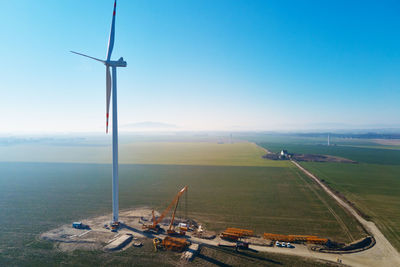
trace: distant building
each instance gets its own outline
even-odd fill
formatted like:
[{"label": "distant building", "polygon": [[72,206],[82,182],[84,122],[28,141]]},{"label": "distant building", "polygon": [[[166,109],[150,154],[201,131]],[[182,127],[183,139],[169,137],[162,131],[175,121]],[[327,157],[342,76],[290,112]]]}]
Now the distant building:
[{"label": "distant building", "polygon": [[279,154],[279,159],[289,159],[291,158],[291,154],[289,154],[287,150],[281,150],[281,152]]}]

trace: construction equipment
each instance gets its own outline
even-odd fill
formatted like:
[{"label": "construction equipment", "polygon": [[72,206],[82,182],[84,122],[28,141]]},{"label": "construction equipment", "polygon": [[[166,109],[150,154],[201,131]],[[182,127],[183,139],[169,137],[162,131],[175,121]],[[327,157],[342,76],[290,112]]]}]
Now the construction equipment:
[{"label": "construction equipment", "polygon": [[316,236],[302,235],[285,235],[268,233],[264,233],[264,236],[263,234],[264,239],[268,239],[273,241],[292,242],[305,242],[315,244],[326,244],[329,240],[325,238],[320,238]]},{"label": "construction equipment", "polygon": [[313,238],[318,238],[317,236],[303,235],[289,235],[289,237],[290,237],[294,240],[292,241],[302,242],[306,242],[308,239]]},{"label": "construction equipment", "polygon": [[162,242],[163,247],[169,250],[180,251],[184,250],[189,244],[190,246],[190,242],[189,242],[184,238],[178,238],[167,236],[166,236]]},{"label": "construction equipment", "polygon": [[112,233],[113,232],[117,232],[117,231],[120,227],[120,222],[114,222],[110,224],[111,228]]},{"label": "construction equipment", "polygon": [[163,248],[162,247],[162,240],[159,238],[154,238],[153,241],[153,245],[156,253],[159,249]]},{"label": "construction equipment", "polygon": [[268,239],[274,241],[290,242],[294,242],[295,241],[293,237],[292,236],[277,234],[268,233],[264,233],[263,237],[265,238],[263,239]]},{"label": "construction equipment", "polygon": [[221,238],[233,240],[238,240],[239,238],[253,236],[254,234],[255,233],[251,230],[236,228],[228,228],[223,232],[220,234]]},{"label": "construction equipment", "polygon": [[167,236],[162,240],[157,237],[153,239],[153,245],[156,253],[159,249],[164,249],[178,251],[183,251],[186,247],[190,245],[190,242],[188,241],[184,238],[176,238],[168,236]]},{"label": "construction equipment", "polygon": [[161,217],[155,218],[154,211],[153,209],[152,214],[152,224],[143,224],[142,228],[146,231],[153,231],[158,232],[160,228],[159,224],[164,218],[170,210],[171,209],[173,205],[175,205],[175,209],[174,210],[173,215],[168,231],[175,232],[172,228],[173,222],[175,218],[175,214],[178,203],[180,198],[187,189],[188,187],[186,186],[180,190],[177,194],[173,200],[160,216]]},{"label": "construction equipment", "polygon": [[89,229],[91,228],[87,225],[86,225],[81,222],[73,222],[72,225],[73,228],[78,229]]},{"label": "construction equipment", "polygon": [[308,238],[307,241],[307,243],[316,244],[324,245],[328,243],[328,239],[324,238]]},{"label": "construction equipment", "polygon": [[231,240],[237,240],[241,237],[238,234],[234,233],[222,232],[220,236],[221,238]]},{"label": "construction equipment", "polygon": [[[176,200],[175,208],[174,209],[169,227],[167,231],[168,234],[171,235],[185,235],[188,228],[186,224],[180,223],[179,222],[178,229],[179,227],[179,232],[176,232],[174,228],[173,230],[173,226],[175,218],[176,211],[179,201],[181,195],[187,190],[187,186],[181,190],[178,194]],[[179,194],[180,192],[180,196]]]}]

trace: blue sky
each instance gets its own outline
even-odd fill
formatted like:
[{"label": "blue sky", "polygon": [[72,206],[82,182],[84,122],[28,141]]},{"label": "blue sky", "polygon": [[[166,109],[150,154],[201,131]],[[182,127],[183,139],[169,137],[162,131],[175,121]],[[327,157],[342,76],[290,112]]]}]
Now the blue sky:
[{"label": "blue sky", "polygon": [[[117,9],[116,36],[113,58],[118,59],[121,55],[128,63],[128,68],[118,70],[119,124],[123,125],[136,122],[151,121],[168,123],[192,130],[269,130],[312,127],[321,123],[350,125],[355,127],[369,125],[400,126],[400,19],[400,4],[396,1],[302,1],[160,0],[119,0]],[[69,53],[73,50],[101,58],[105,56],[111,20],[113,0],[97,0],[78,1],[68,0],[22,0],[8,1],[0,0],[2,22],[0,28],[1,37],[0,49],[3,62],[0,66],[2,103],[0,120],[2,133],[33,132],[103,132],[105,127],[105,68],[101,64]]]}]

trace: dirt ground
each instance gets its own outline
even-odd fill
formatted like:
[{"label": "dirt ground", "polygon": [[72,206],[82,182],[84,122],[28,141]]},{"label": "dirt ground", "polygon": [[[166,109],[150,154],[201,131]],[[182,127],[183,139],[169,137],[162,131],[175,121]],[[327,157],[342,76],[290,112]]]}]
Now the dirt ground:
[{"label": "dirt ground", "polygon": [[60,227],[41,234],[40,238],[46,240],[54,241],[57,248],[63,251],[70,251],[78,249],[89,250],[100,250],[120,236],[127,233],[133,235],[134,239],[142,239],[152,237],[148,234],[142,232],[142,227],[141,218],[150,221],[151,219],[151,214],[152,210],[147,208],[141,208],[139,209],[120,211],[121,228],[116,232],[112,232],[103,226],[110,223],[111,214],[89,219],[83,219],[82,223],[89,226],[91,229],[73,229],[71,224],[64,225]]}]

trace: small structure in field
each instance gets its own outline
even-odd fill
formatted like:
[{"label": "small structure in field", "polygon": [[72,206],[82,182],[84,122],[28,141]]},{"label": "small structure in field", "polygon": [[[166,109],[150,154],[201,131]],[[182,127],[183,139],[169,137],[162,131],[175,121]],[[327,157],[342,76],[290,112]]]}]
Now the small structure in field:
[{"label": "small structure in field", "polygon": [[286,159],[290,159],[291,158],[291,154],[288,153],[288,151],[283,149],[283,151],[282,149],[279,155],[279,159],[284,160]]}]

